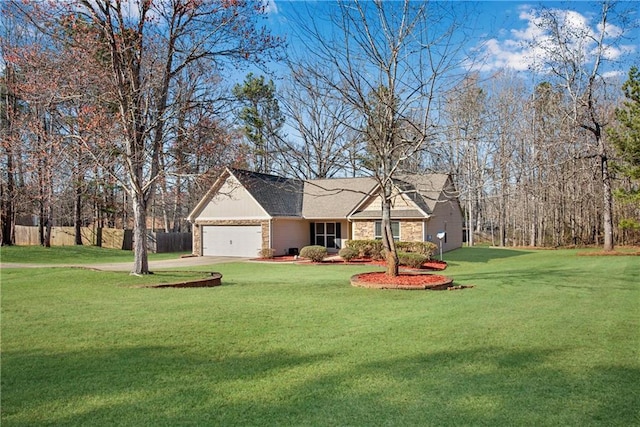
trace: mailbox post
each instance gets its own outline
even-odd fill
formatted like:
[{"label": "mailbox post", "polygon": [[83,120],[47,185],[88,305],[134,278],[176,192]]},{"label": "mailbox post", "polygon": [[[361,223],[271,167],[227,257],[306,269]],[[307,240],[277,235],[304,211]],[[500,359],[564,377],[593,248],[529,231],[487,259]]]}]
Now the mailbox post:
[{"label": "mailbox post", "polygon": [[446,234],[444,231],[442,232],[438,232],[437,235],[436,235],[439,240],[440,254],[440,261],[443,261],[442,248],[442,241],[444,238]]}]

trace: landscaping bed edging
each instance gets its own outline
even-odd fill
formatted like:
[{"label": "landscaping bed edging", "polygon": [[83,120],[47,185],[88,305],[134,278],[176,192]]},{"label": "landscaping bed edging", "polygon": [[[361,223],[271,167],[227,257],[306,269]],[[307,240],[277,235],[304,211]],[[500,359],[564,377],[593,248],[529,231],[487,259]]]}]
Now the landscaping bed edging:
[{"label": "landscaping bed edging", "polygon": [[222,274],[217,272],[211,272],[209,277],[198,279],[180,282],[164,284],[149,285],[145,287],[154,288],[188,288],[211,287],[220,286],[221,282]]},{"label": "landscaping bed edging", "polygon": [[[372,273],[365,273],[357,274],[351,277],[351,286],[378,289],[422,290],[446,290],[453,287],[453,278],[445,276],[432,274],[405,272],[401,273],[398,277],[400,279],[387,277],[383,272],[376,272]],[[411,283],[411,278],[415,278],[414,283]],[[406,280],[408,276],[410,280]]]}]

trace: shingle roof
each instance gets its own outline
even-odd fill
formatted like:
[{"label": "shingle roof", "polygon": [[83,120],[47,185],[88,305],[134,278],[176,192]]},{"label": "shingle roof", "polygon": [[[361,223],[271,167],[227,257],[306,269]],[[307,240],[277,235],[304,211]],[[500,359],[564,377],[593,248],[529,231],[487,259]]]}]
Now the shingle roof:
[{"label": "shingle roof", "polygon": [[[374,218],[378,214],[363,211],[353,213],[354,209],[360,205],[372,195],[378,184],[373,177],[318,179],[305,181],[238,169],[228,169],[271,217],[299,217],[311,219],[322,219],[345,218],[351,213],[353,218]],[[431,214],[447,183],[448,174],[429,174],[427,175],[402,175],[393,180],[395,185],[414,202],[418,209],[391,212],[393,218],[417,218]]]},{"label": "shingle roof", "polygon": [[449,178],[448,174],[407,174],[396,177],[398,180],[407,183],[412,189],[406,193],[410,197],[427,213],[432,213],[446,185]]},{"label": "shingle roof", "polygon": [[237,169],[229,169],[232,173],[270,216],[283,216],[298,217],[302,215],[303,186],[303,181],[289,178]]},{"label": "shingle roof", "polygon": [[[404,210],[392,210],[391,215],[391,219],[407,219],[424,218],[425,216],[420,210],[414,209],[406,209]],[[381,219],[382,212],[377,210],[376,211],[366,210],[364,211],[356,212],[350,216],[350,218],[361,219]]]},{"label": "shingle roof", "polygon": [[377,184],[374,178],[368,177],[362,177],[360,178],[343,178],[310,180],[305,182],[304,189],[304,196],[302,212],[304,218],[344,218],[374,190]]}]

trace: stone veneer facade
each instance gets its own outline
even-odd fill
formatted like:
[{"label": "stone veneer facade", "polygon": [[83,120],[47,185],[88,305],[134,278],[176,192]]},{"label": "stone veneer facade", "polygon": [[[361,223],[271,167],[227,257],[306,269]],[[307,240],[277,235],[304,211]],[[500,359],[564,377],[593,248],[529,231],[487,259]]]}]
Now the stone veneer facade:
[{"label": "stone veneer facade", "polygon": [[375,228],[375,221],[362,221],[358,220],[352,222],[352,240],[369,240],[374,238]]},{"label": "stone veneer facade", "polygon": [[[400,236],[402,241],[424,241],[423,232],[423,220],[400,220]],[[352,238],[355,240],[367,240],[374,239],[375,235],[375,221],[367,220],[357,220],[352,223],[353,234]]]},{"label": "stone veneer facade", "polygon": [[270,248],[269,233],[270,222],[267,220],[206,220],[204,221],[198,221],[193,228],[193,243],[192,254],[198,256],[202,256],[202,226],[213,226],[217,225],[240,226],[261,225],[262,237],[262,249]]},{"label": "stone veneer facade", "polygon": [[401,240],[409,242],[424,241],[423,224],[423,220],[404,220],[400,222],[400,232]]}]

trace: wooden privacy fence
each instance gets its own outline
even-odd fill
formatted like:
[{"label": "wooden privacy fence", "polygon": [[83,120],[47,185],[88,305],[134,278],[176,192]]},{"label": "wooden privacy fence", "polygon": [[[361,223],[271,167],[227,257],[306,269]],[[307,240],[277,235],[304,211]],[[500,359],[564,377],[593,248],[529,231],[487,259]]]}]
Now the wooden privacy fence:
[{"label": "wooden privacy fence", "polygon": [[[129,250],[133,249],[133,230],[81,227],[82,245],[100,246],[106,248]],[[162,253],[167,252],[190,252],[192,246],[191,233],[176,233],[148,232],[148,249],[152,252]],[[15,225],[15,245],[40,245],[38,227]],[[75,234],[74,227],[51,227],[51,246],[70,246],[75,245]]]},{"label": "wooden privacy fence", "polygon": [[192,237],[191,233],[177,233],[155,232],[148,232],[148,249],[152,252],[156,253],[175,252],[192,252]]}]

